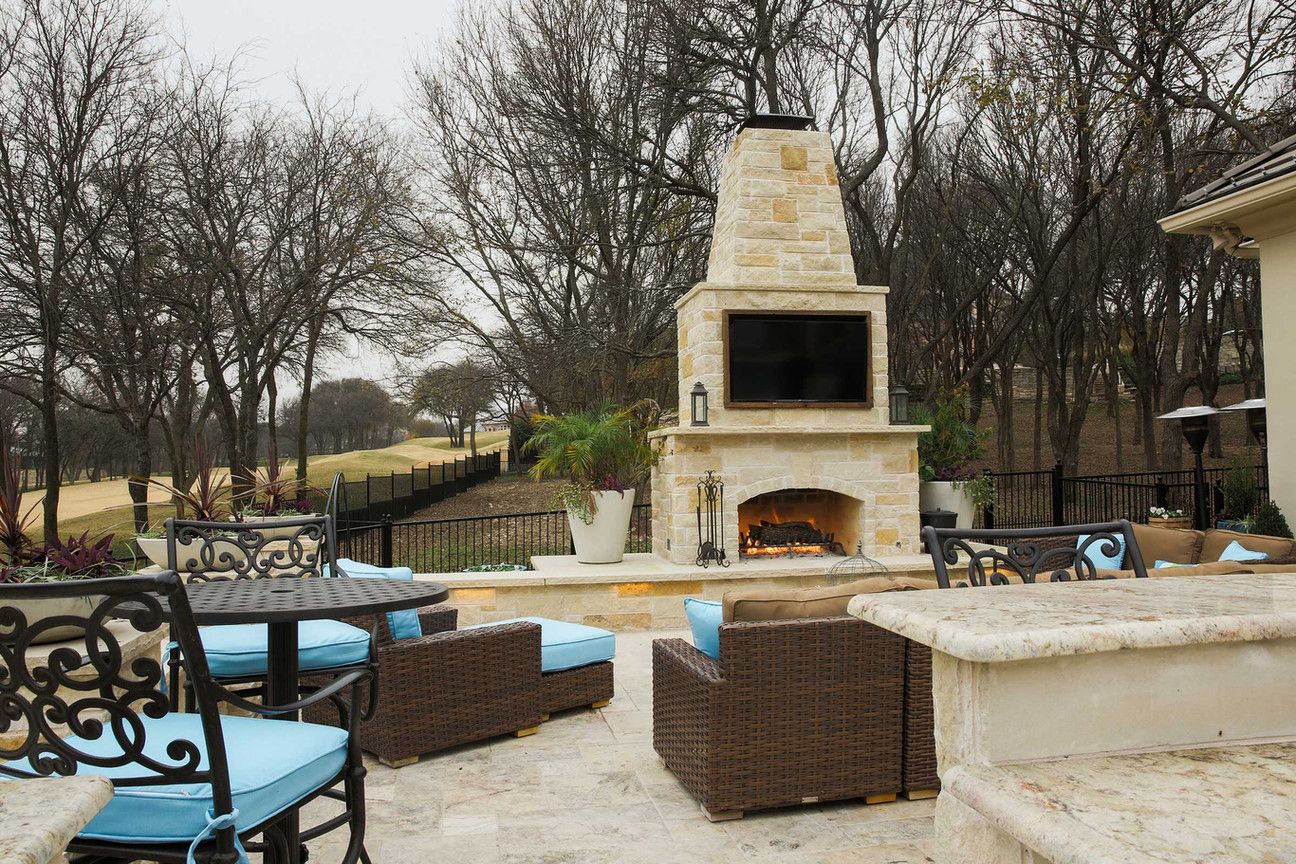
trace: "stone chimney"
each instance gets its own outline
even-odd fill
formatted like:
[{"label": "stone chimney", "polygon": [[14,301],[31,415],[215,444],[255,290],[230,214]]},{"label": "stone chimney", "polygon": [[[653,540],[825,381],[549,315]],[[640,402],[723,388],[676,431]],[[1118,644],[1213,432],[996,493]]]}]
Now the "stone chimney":
[{"label": "stone chimney", "polygon": [[[736,562],[744,550],[753,558],[750,527],[774,512],[779,521],[805,520],[831,535],[842,552],[862,551],[875,557],[918,552],[918,489],[916,439],[922,427],[889,425],[886,286],[856,285],[837,173],[829,135],[808,129],[805,118],[763,117],[745,123],[724,161],[707,278],[677,300],[680,426],[652,433],[662,449],[652,480],[654,553],[680,565],[695,560],[700,542],[698,484],[707,471],[715,471],[726,484],[718,540]],[[840,403],[731,401],[726,369],[730,320],[754,314],[775,318],[806,316],[866,318],[868,399]],[[690,426],[690,390],[700,381],[708,391],[708,426]]]},{"label": "stone chimney", "polygon": [[794,290],[806,286],[855,286],[854,270],[834,156],[829,136],[819,131],[748,127],[739,133],[724,162],[708,269],[707,283],[764,286]]}]

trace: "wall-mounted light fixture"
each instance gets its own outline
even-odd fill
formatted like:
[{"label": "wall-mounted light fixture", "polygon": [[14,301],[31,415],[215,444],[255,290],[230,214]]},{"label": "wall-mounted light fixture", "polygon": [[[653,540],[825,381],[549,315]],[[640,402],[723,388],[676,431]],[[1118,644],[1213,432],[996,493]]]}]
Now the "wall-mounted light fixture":
[{"label": "wall-mounted light fixture", "polygon": [[702,382],[698,381],[691,390],[691,426],[708,426],[708,392]]}]

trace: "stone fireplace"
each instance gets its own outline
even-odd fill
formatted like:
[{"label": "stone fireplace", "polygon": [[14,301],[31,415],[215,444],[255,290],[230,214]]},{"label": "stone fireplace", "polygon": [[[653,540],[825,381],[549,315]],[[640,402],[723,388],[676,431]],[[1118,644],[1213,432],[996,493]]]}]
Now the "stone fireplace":
[{"label": "stone fireplace", "polygon": [[[662,452],[652,480],[654,553],[676,563],[692,563],[698,550],[698,480],[713,469],[725,483],[721,541],[731,562],[778,555],[851,555],[858,544],[872,558],[919,552],[917,426],[889,425],[885,286],[857,285],[831,143],[826,133],[788,127],[785,118],[754,118],[739,133],[724,162],[707,278],[677,301],[680,426],[652,433]],[[709,393],[708,426],[690,426],[690,391],[700,381]],[[752,349],[750,334],[764,334],[774,347]]]}]

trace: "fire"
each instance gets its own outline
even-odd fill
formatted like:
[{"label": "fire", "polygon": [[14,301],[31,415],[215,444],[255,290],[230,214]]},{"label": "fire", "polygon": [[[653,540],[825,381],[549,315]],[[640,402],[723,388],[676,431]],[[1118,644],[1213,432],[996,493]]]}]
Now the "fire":
[{"label": "fire", "polygon": [[745,557],[774,557],[806,555],[820,555],[841,551],[832,533],[821,528],[823,515],[820,508],[828,505],[818,490],[788,490],[784,492],[762,495],[741,504],[739,510],[740,554]]}]

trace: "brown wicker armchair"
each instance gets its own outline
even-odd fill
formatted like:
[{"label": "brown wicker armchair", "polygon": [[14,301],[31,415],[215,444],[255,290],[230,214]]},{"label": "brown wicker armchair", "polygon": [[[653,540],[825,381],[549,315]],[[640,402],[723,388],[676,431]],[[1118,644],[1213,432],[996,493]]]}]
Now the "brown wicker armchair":
[{"label": "brown wicker armchair", "polygon": [[902,787],[901,766],[905,639],[860,620],[843,616],[725,624],[720,627],[720,660],[714,660],[680,639],[656,640],[653,646],[654,702],[653,745],[664,763],[697,798],[711,820],[739,818],[744,811],[840,799],[892,800]]},{"label": "brown wicker armchair", "polygon": [[[539,625],[521,622],[480,629],[457,630],[457,610],[443,605],[419,610],[423,636],[393,641],[385,617],[349,619],[354,625],[375,628],[378,647],[377,707],[371,719],[359,725],[360,746],[393,768],[416,761],[420,755],[503,734],[531,734],[541,724],[545,710],[541,669],[541,631]],[[320,723],[337,723],[324,711],[308,714],[304,719]]]}]

